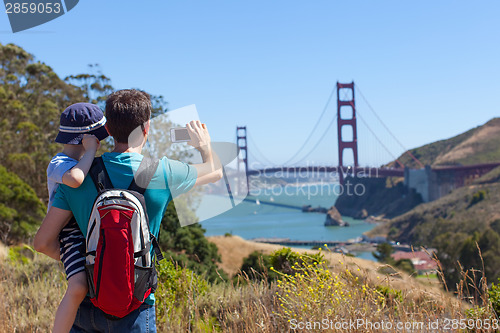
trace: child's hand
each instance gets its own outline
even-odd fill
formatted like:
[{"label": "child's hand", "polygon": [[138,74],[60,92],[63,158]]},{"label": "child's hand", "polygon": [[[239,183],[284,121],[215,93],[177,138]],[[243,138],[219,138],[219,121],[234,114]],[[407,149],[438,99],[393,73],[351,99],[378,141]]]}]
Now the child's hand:
[{"label": "child's hand", "polygon": [[87,151],[91,150],[96,151],[99,149],[100,145],[100,143],[97,137],[93,135],[89,134],[84,134],[83,138],[82,139],[82,143],[85,150],[86,151]]}]

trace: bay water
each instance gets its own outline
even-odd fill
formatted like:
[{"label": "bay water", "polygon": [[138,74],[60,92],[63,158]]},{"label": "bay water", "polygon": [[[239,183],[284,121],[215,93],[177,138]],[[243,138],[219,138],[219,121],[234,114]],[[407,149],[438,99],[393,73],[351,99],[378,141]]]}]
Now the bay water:
[{"label": "bay water", "polygon": [[[322,184],[299,184],[286,188],[284,187],[289,185],[255,189],[250,190],[249,201],[244,201],[235,207],[219,215],[201,222],[207,236],[222,235],[228,233],[239,236],[245,239],[264,238],[288,238],[292,240],[323,241],[345,241],[359,237],[363,233],[372,229],[374,225],[366,222],[348,217],[342,218],[351,225],[348,227],[324,226],[326,215],[322,213],[305,213],[300,210],[303,205],[319,206],[328,208],[335,204],[337,197],[335,188],[338,184]],[[203,205],[217,205],[218,200],[223,200],[213,195],[209,200],[204,200]],[[272,203],[292,205],[300,208],[298,209],[290,208],[266,204],[266,202]],[[201,210],[207,207],[200,207]]]}]

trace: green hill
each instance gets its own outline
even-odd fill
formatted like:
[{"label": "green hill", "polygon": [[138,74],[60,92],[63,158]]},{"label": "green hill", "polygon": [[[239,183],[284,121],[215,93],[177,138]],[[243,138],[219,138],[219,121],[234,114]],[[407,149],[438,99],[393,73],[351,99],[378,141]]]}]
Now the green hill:
[{"label": "green hill", "polygon": [[[404,214],[394,218],[388,222],[378,226],[370,232],[370,236],[379,235],[387,235],[389,239],[418,246],[431,247],[437,249],[437,255],[442,265],[444,275],[449,285],[454,286],[461,276],[461,270],[477,269],[482,271],[484,261],[485,274],[489,282],[495,282],[500,276],[500,184],[499,180],[500,168],[496,168],[479,179],[472,185],[454,190],[450,194],[432,202],[421,204]],[[478,247],[482,250],[482,260],[479,254]]]},{"label": "green hill", "polygon": [[[370,236],[386,235],[389,239],[418,246],[423,246],[435,248],[443,269],[444,277],[452,288],[461,276],[461,272],[473,269],[482,270],[483,264],[488,282],[495,282],[500,276],[500,167],[475,180],[472,185],[456,189],[449,194],[435,201],[419,205],[401,215],[394,217],[386,223],[378,226],[370,232]],[[500,161],[500,118],[494,118],[486,123],[454,137],[425,145],[411,150],[412,154],[424,164],[434,166],[459,164],[466,165]],[[418,167],[407,153],[398,158],[405,166]],[[479,256],[478,246],[482,250]]]},{"label": "green hill", "polygon": [[[467,165],[481,163],[500,162],[500,118],[494,118],[484,124],[449,139],[437,141],[409,151],[425,165]],[[387,186],[392,182],[387,182],[383,179],[351,179],[352,184],[361,184],[365,190],[363,195],[352,196],[345,193],[338,198],[335,205],[342,215],[357,218],[363,218],[368,215],[381,216],[388,218],[392,218],[407,212],[420,203],[422,199],[413,191],[409,191],[403,184],[393,180],[396,186]],[[412,168],[421,168],[406,152],[397,159],[406,166]],[[496,173],[488,176],[495,182],[500,180],[500,170]]]},{"label": "green hill", "polygon": [[[442,140],[409,150],[411,153],[425,165],[445,165],[462,164],[462,165],[500,161],[500,118],[493,118],[485,124],[448,139]],[[415,161],[406,152],[397,159],[402,163],[410,168],[419,167]]]},{"label": "green hill", "polygon": [[481,232],[498,221],[500,227],[500,183],[491,183],[489,184],[473,185],[457,189],[448,195],[429,203],[422,204],[407,212],[390,220],[387,224],[381,225],[372,230],[370,234],[384,234],[397,241],[419,245],[436,246],[433,241],[444,234],[451,232],[470,235],[477,231]]}]

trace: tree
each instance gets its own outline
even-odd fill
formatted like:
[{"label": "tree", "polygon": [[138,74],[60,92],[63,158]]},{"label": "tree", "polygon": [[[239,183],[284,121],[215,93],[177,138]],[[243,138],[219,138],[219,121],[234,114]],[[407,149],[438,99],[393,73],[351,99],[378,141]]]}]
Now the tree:
[{"label": "tree", "polygon": [[478,242],[478,245],[482,252],[482,256],[484,264],[485,274],[489,282],[496,280],[500,277],[500,235],[495,231],[491,229],[486,229],[481,236]]},{"label": "tree", "polygon": [[445,281],[449,288],[455,289],[460,281],[464,278],[464,274],[467,273],[469,278],[476,277],[475,283],[479,284],[479,280],[482,278],[483,272],[488,281],[492,281],[498,277],[500,273],[500,259],[498,254],[500,253],[500,236],[493,230],[489,228],[482,232],[484,233],[475,232],[471,235],[462,233],[453,233],[449,232],[436,238],[434,242],[438,251],[438,258],[443,268],[443,273]]},{"label": "tree", "polygon": [[[51,157],[61,149],[60,145],[53,142],[58,132],[60,114],[67,106],[79,102],[90,102],[100,105],[104,110],[104,101],[113,90],[111,79],[104,75],[97,64],[89,65],[89,73],[85,73],[68,76],[64,80],[60,79],[50,66],[35,60],[34,56],[30,54],[20,47],[13,44],[0,45],[0,109],[2,113],[0,121],[0,161],[10,171],[16,173],[34,189],[38,197],[47,202],[48,196],[46,185],[46,169]],[[152,95],[153,117],[164,115],[167,110],[167,103],[162,95]],[[111,139],[103,146],[102,151],[108,150],[112,145]],[[173,126],[166,117],[162,117],[169,128]],[[164,138],[166,133],[160,133]],[[179,156],[183,153],[177,150]]]},{"label": "tree", "polygon": [[2,112],[2,117],[0,123],[0,159],[7,169],[17,174],[35,190],[37,196],[47,201],[48,197],[45,174],[47,165],[50,159],[60,148],[54,141],[57,134],[60,113],[69,105],[83,100],[83,96],[78,88],[66,83],[57,76],[50,67],[43,63],[35,61],[33,56],[14,44],[0,45],[0,108]]},{"label": "tree", "polygon": [[16,175],[7,171],[4,166],[0,166],[0,236],[2,241],[7,244],[14,244],[18,242],[24,241],[31,237],[36,230],[45,213],[45,208],[36,195],[33,189]]},{"label": "tree", "polygon": [[99,64],[89,64],[88,67],[91,74],[87,73],[67,76],[64,81],[74,86],[79,87],[85,101],[94,104],[98,104],[104,111],[104,103],[108,95],[114,90],[111,84],[111,80],[101,72]]},{"label": "tree", "polygon": [[[60,113],[68,106],[78,102],[89,102],[100,104],[104,109],[104,101],[112,90],[111,80],[102,73],[98,65],[89,65],[90,74],[81,74],[69,76],[63,81],[48,65],[36,60],[33,56],[20,47],[12,44],[4,45],[0,44],[0,109],[2,113],[0,120],[0,160],[4,166],[0,170],[0,208],[0,235],[4,241],[13,242],[26,240],[38,226],[44,214],[43,202],[48,202],[46,182],[46,169],[50,160],[62,147],[53,141],[58,133]],[[176,210],[171,203],[163,220],[160,241],[169,254],[179,262],[200,273],[206,273],[208,278],[213,281],[218,278],[216,262],[220,261],[215,244],[209,243],[204,236],[204,229],[199,225],[180,228]],[[167,116],[167,103],[162,95],[152,95],[152,116],[158,118],[162,121],[160,129],[173,127]],[[157,158],[167,155],[172,158],[189,157],[190,153],[175,147],[161,146],[164,141],[158,141]],[[177,209],[182,210],[193,222],[197,222],[193,209],[194,202],[176,201]],[[159,130],[158,136],[165,139],[165,133]],[[112,143],[110,139],[104,150],[108,150]]]},{"label": "tree", "polygon": [[394,251],[393,247],[388,243],[382,243],[377,245],[376,250],[378,252],[373,252],[372,255],[380,262],[391,264],[395,263],[394,262],[394,259],[392,259],[391,255]]},{"label": "tree", "polygon": [[228,277],[222,270],[218,269],[217,264],[220,260],[217,246],[207,240],[204,236],[205,230],[199,224],[195,224],[183,227],[180,226],[175,207],[171,201],[162,220],[159,236],[159,243],[160,247],[164,252],[166,258],[170,258],[182,266],[188,268],[201,275],[206,277],[210,282],[220,280],[221,276],[224,280]]}]

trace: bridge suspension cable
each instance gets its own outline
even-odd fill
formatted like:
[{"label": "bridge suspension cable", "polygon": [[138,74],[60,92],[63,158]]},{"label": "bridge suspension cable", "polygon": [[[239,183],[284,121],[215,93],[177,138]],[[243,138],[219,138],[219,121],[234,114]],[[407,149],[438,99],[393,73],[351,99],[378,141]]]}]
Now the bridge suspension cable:
[{"label": "bridge suspension cable", "polygon": [[[252,161],[252,164],[255,163],[259,166],[265,166],[266,164],[257,158],[257,156],[253,154],[250,151],[248,155],[249,156],[251,161]],[[255,167],[254,165],[250,167]]]},{"label": "bridge suspension cable", "polygon": [[404,168],[404,165],[400,162],[399,161],[383,143],[378,137],[361,115],[358,109],[357,114],[358,118],[360,119],[367,128],[372,134],[379,143],[386,151],[400,166]]},{"label": "bridge suspension cable", "polygon": [[319,143],[323,140],[329,131],[332,126],[335,122],[337,118],[337,114],[330,122],[325,130],[319,139],[310,151],[300,160],[295,163],[296,164],[302,163],[305,159],[306,159],[314,152],[316,147],[318,147]]},{"label": "bridge suspension cable", "polygon": [[[424,168],[424,165],[405,147],[385,124],[375,111],[374,109],[365,97],[363,93],[361,91],[358,84],[356,84],[355,88],[361,96],[364,101],[375,116],[386,130],[391,136],[408,155],[422,168]],[[402,165],[399,161],[398,162],[396,157],[395,159],[400,165]],[[383,145],[380,140],[376,137],[379,142]],[[375,135],[371,129],[369,128],[370,131]],[[383,147],[387,150],[385,146]],[[367,123],[363,121],[365,124]]]},{"label": "bridge suspension cable", "polygon": [[[258,146],[252,138],[249,132],[247,132],[247,136],[249,141],[252,145],[252,152],[255,148],[255,150],[264,161],[265,162],[272,166],[277,164],[271,161],[259,150]],[[263,163],[259,159],[255,159],[259,162],[263,165],[265,164]],[[256,156],[252,154],[254,157]]]},{"label": "bridge suspension cable", "polygon": [[[290,159],[283,163],[283,165],[287,165],[297,157],[312,137],[320,123],[322,118],[326,112],[331,100],[334,95],[336,91],[336,85],[335,85],[330,94],[321,114],[313,128],[306,139],[302,145]],[[307,156],[311,153],[309,152]],[[328,130],[329,126],[327,129]],[[303,157],[302,160],[304,159]]]}]

